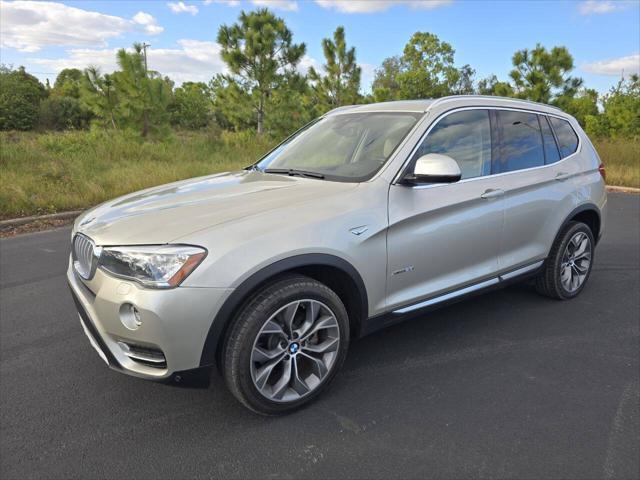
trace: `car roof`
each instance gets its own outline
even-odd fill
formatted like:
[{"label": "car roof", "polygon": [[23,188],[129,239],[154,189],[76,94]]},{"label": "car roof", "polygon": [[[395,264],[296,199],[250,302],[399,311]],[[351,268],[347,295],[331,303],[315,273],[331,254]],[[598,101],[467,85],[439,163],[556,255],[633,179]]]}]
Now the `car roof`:
[{"label": "car roof", "polygon": [[407,112],[425,112],[428,108],[436,100],[430,99],[426,99],[424,100],[408,100],[394,101],[356,105],[352,105],[339,107],[328,112],[328,114],[341,113],[357,113],[361,112],[382,111],[396,112],[400,111]]},{"label": "car roof", "polygon": [[555,107],[541,103],[507,97],[475,95],[455,95],[434,99],[393,101],[358,105],[343,106],[332,110],[326,114],[329,115],[347,113],[382,112],[426,112],[436,107],[446,104],[450,104],[452,108],[468,106],[482,106],[505,107],[519,108],[537,111],[543,113],[552,113],[558,115],[569,116],[561,110]]}]

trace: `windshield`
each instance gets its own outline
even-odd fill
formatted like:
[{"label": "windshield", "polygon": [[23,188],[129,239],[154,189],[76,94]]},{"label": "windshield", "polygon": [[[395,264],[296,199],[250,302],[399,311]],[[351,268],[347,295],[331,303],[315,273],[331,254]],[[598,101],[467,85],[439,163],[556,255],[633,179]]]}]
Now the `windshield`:
[{"label": "windshield", "polygon": [[259,162],[256,167],[261,170],[274,173],[301,172],[321,178],[353,182],[365,181],[372,177],[382,166],[422,115],[414,112],[369,112],[338,114],[322,118],[303,129],[280,145]]}]

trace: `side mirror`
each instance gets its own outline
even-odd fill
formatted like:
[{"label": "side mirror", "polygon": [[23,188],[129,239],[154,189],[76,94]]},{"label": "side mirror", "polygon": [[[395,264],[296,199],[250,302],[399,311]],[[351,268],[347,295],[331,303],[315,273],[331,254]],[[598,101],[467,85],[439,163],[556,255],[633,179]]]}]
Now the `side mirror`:
[{"label": "side mirror", "polygon": [[461,180],[461,171],[456,161],[451,157],[442,154],[430,153],[417,159],[413,172],[404,177],[403,182],[410,185],[415,185],[433,183],[453,183]]}]

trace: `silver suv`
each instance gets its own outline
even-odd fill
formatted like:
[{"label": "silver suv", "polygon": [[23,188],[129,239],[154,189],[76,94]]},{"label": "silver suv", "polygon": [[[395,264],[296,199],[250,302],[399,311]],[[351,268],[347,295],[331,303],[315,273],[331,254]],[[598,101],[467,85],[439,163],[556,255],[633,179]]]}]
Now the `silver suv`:
[{"label": "silver suv", "polygon": [[593,263],[595,246],[604,229],[606,197],[604,170],[595,149],[574,118],[553,107],[518,100],[475,96],[459,96],[433,100],[407,101],[344,107],[332,111],[296,132],[255,164],[242,171],[207,176],[143,190],[97,206],[77,219],[72,234],[72,252],[67,276],[84,328],[94,347],[111,368],[142,378],[178,382],[208,374],[212,365],[217,365],[235,397],[251,410],[264,414],[282,414],[308,403],[325,389],[344,361],[351,340],[406,318],[410,314],[457,300],[466,295],[533,276],[538,292],[561,301],[573,298],[583,290]]}]

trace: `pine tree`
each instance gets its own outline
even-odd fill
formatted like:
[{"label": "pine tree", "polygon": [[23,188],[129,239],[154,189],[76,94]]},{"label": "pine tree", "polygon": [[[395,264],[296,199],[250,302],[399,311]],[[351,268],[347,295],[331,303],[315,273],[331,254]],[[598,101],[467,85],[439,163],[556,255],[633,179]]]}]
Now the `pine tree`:
[{"label": "pine tree", "polygon": [[114,83],[110,75],[102,75],[100,71],[97,67],[88,67],[84,72],[80,90],[80,97],[83,103],[95,116],[97,120],[105,126],[109,128],[117,129],[116,114],[118,99]]},{"label": "pine tree", "polygon": [[306,51],[305,43],[297,44],[293,43],[292,36],[283,19],[277,17],[266,8],[247,13],[243,11],[240,16],[239,22],[230,26],[222,25],[218,33],[218,43],[222,46],[221,54],[232,74],[224,81],[239,87],[252,97],[253,104],[257,119],[257,131],[260,135],[264,130],[264,121],[268,98],[279,85],[286,81],[287,75],[293,72]]},{"label": "pine tree", "polygon": [[140,130],[142,138],[147,137],[152,128],[156,129],[167,124],[169,119],[167,109],[172,97],[172,83],[167,79],[163,79],[156,71],[147,71],[145,56],[142,45],[135,43],[133,52],[129,53],[124,49],[120,49],[117,53],[117,61],[121,70],[112,75],[118,93],[119,103],[118,107],[126,125]]},{"label": "pine tree", "polygon": [[357,65],[355,47],[347,48],[344,28],[340,25],[333,34],[333,39],[325,38],[322,42],[323,51],[326,62],[323,66],[324,76],[311,67],[308,74],[321,101],[332,108],[357,102],[359,94],[361,75],[361,68]]}]

